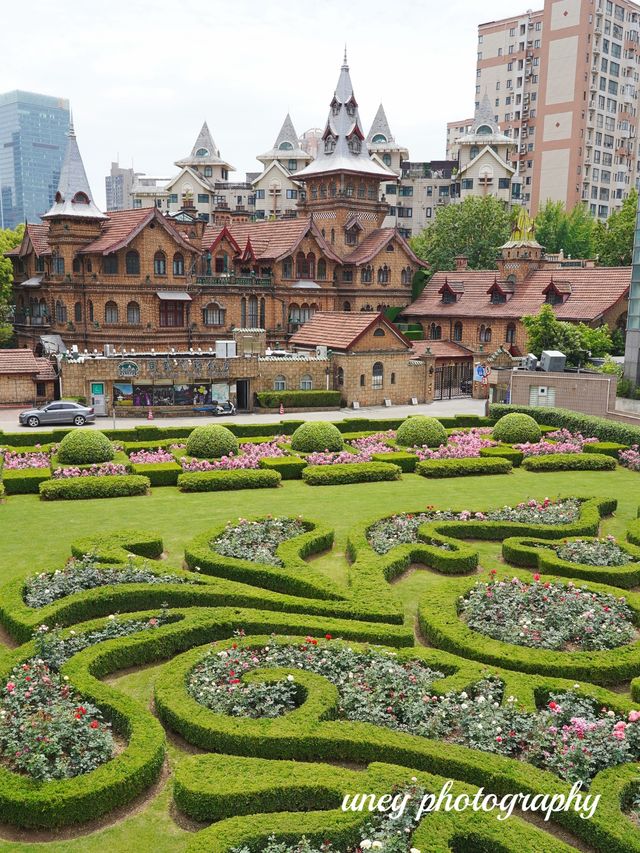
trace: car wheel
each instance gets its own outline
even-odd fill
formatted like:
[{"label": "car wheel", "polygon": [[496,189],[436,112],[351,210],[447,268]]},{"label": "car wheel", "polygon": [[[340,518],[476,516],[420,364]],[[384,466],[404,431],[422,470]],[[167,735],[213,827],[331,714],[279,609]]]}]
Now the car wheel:
[{"label": "car wheel", "polygon": [[30,416],[27,421],[27,425],[31,427],[37,427],[40,425],[40,421],[38,417],[34,416]]},{"label": "car wheel", "polygon": [[85,417],[80,415],[74,417],[73,421],[74,425],[79,426],[81,426],[85,424]]}]

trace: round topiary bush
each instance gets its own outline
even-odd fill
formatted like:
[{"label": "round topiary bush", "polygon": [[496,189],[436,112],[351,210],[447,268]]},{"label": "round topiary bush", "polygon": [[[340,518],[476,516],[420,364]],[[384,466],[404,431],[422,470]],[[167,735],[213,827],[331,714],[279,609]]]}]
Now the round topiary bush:
[{"label": "round topiary bush", "polygon": [[397,441],[400,445],[408,447],[416,445],[421,446],[436,447],[447,443],[447,434],[445,428],[436,418],[428,416],[411,416],[404,421],[399,427],[397,431]]},{"label": "round topiary bush", "polygon": [[334,424],[327,422],[306,422],[297,428],[292,435],[291,443],[293,450],[307,453],[327,451],[341,451],[344,446],[344,440],[341,433]]},{"label": "round topiary bush", "polygon": [[500,418],[497,422],[493,429],[492,438],[497,441],[508,444],[519,443],[538,443],[541,439],[541,431],[539,425],[531,416],[521,413],[510,413]]},{"label": "round topiary bush", "polygon": [[220,425],[207,425],[196,427],[189,436],[186,445],[187,455],[202,458],[218,458],[238,453],[239,445],[237,438],[229,429]]},{"label": "round topiary bush", "polygon": [[62,437],[57,454],[59,463],[68,464],[86,464],[107,462],[113,460],[115,453],[112,443],[103,432],[91,430],[75,430]]}]

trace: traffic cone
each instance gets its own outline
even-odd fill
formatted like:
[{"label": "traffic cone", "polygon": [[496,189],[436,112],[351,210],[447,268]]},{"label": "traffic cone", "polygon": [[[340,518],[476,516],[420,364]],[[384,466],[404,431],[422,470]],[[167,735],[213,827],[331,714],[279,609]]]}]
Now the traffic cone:
[{"label": "traffic cone", "polygon": [[282,402],[280,405],[279,415],[284,415],[285,413],[284,407]]},{"label": "traffic cone", "polygon": [[149,408],[147,418],[147,420],[151,420],[150,421],[154,419],[154,416],[151,408]]}]

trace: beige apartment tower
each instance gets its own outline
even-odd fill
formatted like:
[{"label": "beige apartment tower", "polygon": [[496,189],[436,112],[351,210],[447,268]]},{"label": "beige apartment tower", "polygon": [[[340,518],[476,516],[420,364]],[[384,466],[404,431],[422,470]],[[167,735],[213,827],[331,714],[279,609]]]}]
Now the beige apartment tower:
[{"label": "beige apartment tower", "polygon": [[637,127],[638,123],[638,89],[640,66],[640,6],[625,0],[545,0],[544,9],[479,25],[476,79],[476,108],[487,94],[502,130],[514,139],[513,165],[516,179],[522,183],[522,201],[533,214],[549,199],[562,202],[569,208],[584,201],[593,215],[603,220],[620,206],[636,183],[638,171]]}]

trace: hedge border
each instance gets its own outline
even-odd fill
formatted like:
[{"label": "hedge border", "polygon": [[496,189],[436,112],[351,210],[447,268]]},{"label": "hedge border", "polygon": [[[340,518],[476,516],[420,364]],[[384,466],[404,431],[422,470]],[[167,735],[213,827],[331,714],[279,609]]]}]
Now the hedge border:
[{"label": "hedge border", "polygon": [[328,465],[308,465],[302,472],[302,480],[311,486],[322,486],[343,485],[370,482],[391,481],[400,479],[402,471],[400,466],[384,462],[364,462],[362,463],[340,463]]},{"label": "hedge border", "polygon": [[148,493],[151,483],[148,477],[135,474],[125,475],[89,476],[57,480],[53,479],[39,483],[40,499],[45,501],[58,500],[71,500],[98,499],[118,497],[142,496]]},{"label": "hedge border", "polygon": [[532,472],[577,471],[613,471],[617,466],[616,460],[609,455],[594,452],[585,454],[579,453],[562,453],[525,457],[520,466],[525,470]]},{"label": "hedge border", "polygon": [[611,442],[618,442],[628,445],[640,443],[640,428],[605,418],[596,417],[572,411],[568,409],[547,407],[535,407],[520,405],[494,403],[489,406],[490,417],[496,420],[503,415],[512,412],[522,412],[530,415],[540,424],[560,428],[564,427],[573,432],[579,432],[588,437],[597,437],[600,441]]},{"label": "hedge border", "polygon": [[281,481],[281,476],[278,471],[262,469],[241,469],[237,470],[221,470],[198,472],[185,472],[178,475],[177,482],[178,488],[183,492],[202,492],[236,490],[258,488],[277,488]]},{"label": "hedge border", "polygon": [[427,478],[447,478],[463,476],[496,475],[511,473],[513,466],[509,459],[498,457],[493,458],[471,457],[467,458],[428,459],[421,461],[417,464],[415,470],[418,475]]}]

